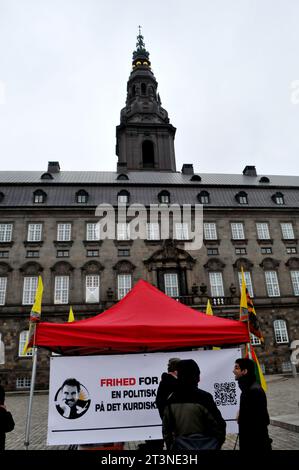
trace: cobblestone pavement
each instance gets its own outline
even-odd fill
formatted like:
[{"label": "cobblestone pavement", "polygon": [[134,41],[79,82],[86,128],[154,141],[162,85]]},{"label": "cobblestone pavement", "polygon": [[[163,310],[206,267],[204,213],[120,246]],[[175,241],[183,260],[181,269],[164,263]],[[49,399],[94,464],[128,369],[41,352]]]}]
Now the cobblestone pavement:
[{"label": "cobblestone pavement", "polygon": [[[269,413],[271,417],[288,414],[299,414],[299,377],[295,378],[280,375],[266,376],[268,387],[267,397]],[[66,446],[47,446],[46,442],[47,426],[48,394],[37,393],[34,397],[33,404],[31,424],[30,443],[29,449],[34,450],[53,450],[58,449],[63,450],[69,448]],[[24,450],[24,444],[25,426],[29,396],[22,394],[8,394],[6,400],[7,407],[13,414],[16,425],[14,431],[7,434],[6,449],[11,450]],[[275,426],[269,426],[270,436],[273,440],[273,449],[278,450],[299,450],[299,433],[294,432]],[[228,435],[225,443],[222,449],[233,449],[236,439],[236,435]],[[137,443],[130,442],[125,444],[125,449],[136,449]]]}]

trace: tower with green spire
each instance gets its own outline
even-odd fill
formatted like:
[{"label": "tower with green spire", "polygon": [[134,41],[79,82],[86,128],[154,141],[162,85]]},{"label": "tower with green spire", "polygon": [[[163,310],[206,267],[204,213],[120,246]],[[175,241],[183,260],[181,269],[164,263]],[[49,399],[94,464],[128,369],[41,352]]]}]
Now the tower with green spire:
[{"label": "tower with green spire", "polygon": [[142,170],[171,171],[176,171],[174,141],[176,129],[170,124],[167,111],[162,107],[160,97],[157,91],[158,84],[152,71],[148,52],[145,47],[144,39],[141,32],[140,26],[136,47],[132,59],[132,70],[127,85],[127,93],[126,106],[121,110],[120,123],[116,128],[116,153],[118,157],[118,170],[126,169],[130,171]]}]

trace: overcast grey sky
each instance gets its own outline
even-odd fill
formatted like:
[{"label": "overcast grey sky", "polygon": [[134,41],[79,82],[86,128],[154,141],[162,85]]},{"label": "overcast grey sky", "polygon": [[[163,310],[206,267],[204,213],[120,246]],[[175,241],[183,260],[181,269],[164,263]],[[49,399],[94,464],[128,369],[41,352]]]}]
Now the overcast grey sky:
[{"label": "overcast grey sky", "polygon": [[97,170],[114,171],[116,167],[115,144],[115,127],[119,122],[120,109],[125,105],[127,80],[131,70],[132,52],[135,48],[138,25],[142,25],[142,31],[159,87],[163,107],[167,109],[172,124],[177,127],[176,142],[177,169],[180,170],[183,163],[193,163],[196,172],[224,172],[241,173],[246,164],[256,165],[259,174],[299,174],[299,100],[294,95],[299,77],[299,0],[22,0],[0,0],[0,170],[46,170],[48,160],[59,160],[62,170]]}]

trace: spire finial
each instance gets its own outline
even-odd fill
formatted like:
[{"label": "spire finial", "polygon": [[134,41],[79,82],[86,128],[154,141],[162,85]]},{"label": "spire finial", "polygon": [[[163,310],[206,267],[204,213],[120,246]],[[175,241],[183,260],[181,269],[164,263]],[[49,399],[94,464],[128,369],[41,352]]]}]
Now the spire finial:
[{"label": "spire finial", "polygon": [[149,52],[145,49],[144,37],[141,33],[141,25],[139,25],[138,28],[138,33],[139,33],[137,37],[136,49],[133,53],[133,68],[137,65],[150,66],[149,56]]}]

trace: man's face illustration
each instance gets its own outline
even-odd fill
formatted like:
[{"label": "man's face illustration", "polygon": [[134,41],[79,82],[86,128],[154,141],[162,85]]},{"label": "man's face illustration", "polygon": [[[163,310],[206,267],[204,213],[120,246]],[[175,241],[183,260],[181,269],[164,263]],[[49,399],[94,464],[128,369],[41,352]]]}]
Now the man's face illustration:
[{"label": "man's face illustration", "polygon": [[79,392],[76,386],[65,385],[63,388],[62,394],[63,396],[63,400],[67,405],[71,407],[75,406],[75,405],[79,398]]}]

